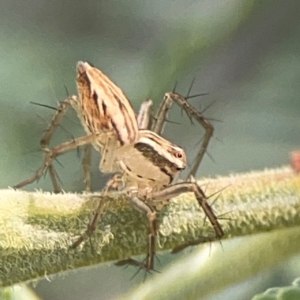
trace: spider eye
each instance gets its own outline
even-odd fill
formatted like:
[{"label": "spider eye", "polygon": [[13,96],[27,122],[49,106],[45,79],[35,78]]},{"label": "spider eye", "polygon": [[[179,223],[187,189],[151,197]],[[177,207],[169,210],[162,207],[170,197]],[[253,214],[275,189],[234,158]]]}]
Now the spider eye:
[{"label": "spider eye", "polygon": [[182,158],[183,157],[182,153],[178,152],[176,154],[175,152],[175,157],[178,158]]}]

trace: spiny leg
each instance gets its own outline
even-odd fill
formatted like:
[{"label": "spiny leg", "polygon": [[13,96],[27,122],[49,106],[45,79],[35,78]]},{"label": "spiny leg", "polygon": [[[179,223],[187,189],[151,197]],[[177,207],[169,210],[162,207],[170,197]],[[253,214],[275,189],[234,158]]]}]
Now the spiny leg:
[{"label": "spiny leg", "polygon": [[118,266],[129,265],[137,266],[141,269],[148,271],[154,270],[154,261],[156,250],[156,241],[158,229],[157,220],[157,214],[153,209],[131,193],[129,193],[129,197],[130,201],[134,208],[143,213],[146,214],[149,221],[148,249],[147,252],[146,262],[139,262],[131,258],[119,261],[115,264]]},{"label": "spiny leg", "polygon": [[[202,236],[198,238],[199,239],[189,241],[186,243],[174,248],[172,251],[172,253],[177,253],[183,250],[188,247],[193,246],[195,246],[204,243],[210,242],[210,243],[214,241],[215,239],[214,237],[208,236],[206,237]],[[209,195],[207,198],[207,200],[213,197],[217,194],[217,196],[212,203],[209,204],[210,208],[211,206],[211,211],[215,216],[217,220],[223,219],[225,219],[220,217],[223,215],[217,215],[213,209],[213,206],[214,204],[218,199],[221,193],[226,187],[223,188],[214,193]],[[195,179],[191,176],[191,182],[196,183]],[[205,215],[204,221],[204,225],[207,219],[207,215]],[[217,239],[220,240],[220,238]]]},{"label": "spiny leg", "polygon": [[79,236],[79,237],[71,246],[71,248],[75,248],[77,247],[85,240],[89,237],[91,237],[95,230],[98,222],[100,218],[103,213],[105,206],[107,198],[106,197],[106,193],[104,192],[99,201],[93,217],[89,223],[85,232]]},{"label": "spiny leg", "polygon": [[61,192],[60,191],[60,189],[59,178],[56,172],[52,163],[48,165],[48,169],[46,171],[48,170],[49,172],[53,187],[55,193]]},{"label": "spiny leg", "polygon": [[103,190],[96,209],[95,209],[93,217],[90,221],[84,233],[80,235],[78,239],[71,245],[71,248],[75,248],[77,247],[88,238],[92,236],[92,235],[96,229],[97,224],[103,213],[105,206],[107,202],[107,195],[111,190],[115,190],[116,188],[122,180],[122,177],[120,177],[120,174],[115,174],[106,184],[106,185]]},{"label": "spiny leg", "polygon": [[202,209],[210,222],[215,232],[215,237],[201,237],[198,239],[187,243],[174,249],[174,253],[178,252],[191,245],[197,245],[204,242],[211,242],[216,239],[219,240],[224,236],[224,232],[211,206],[207,201],[208,199],[199,185],[194,181],[192,182],[188,182],[180,183],[167,187],[163,190],[153,193],[148,201],[151,206],[136,197],[132,196],[130,198],[133,205],[136,209],[147,214],[150,226],[148,245],[148,251],[146,261],[146,263],[137,261],[131,258],[117,262],[116,265],[120,266],[129,265],[137,266],[141,269],[149,271],[154,269],[154,261],[156,249],[156,238],[158,230],[156,212],[151,207],[157,204],[161,204],[163,200],[167,200],[163,203],[166,205],[169,204],[169,199],[177,196],[183,193],[193,192],[199,205]]},{"label": "spiny leg", "polygon": [[95,135],[91,134],[90,135],[84,136],[62,144],[52,149],[44,149],[44,158],[43,165],[36,171],[35,175],[28,179],[21,182],[14,186],[15,189],[21,188],[35,181],[40,179],[43,174],[49,169],[49,171],[54,187],[54,193],[58,193],[61,191],[57,180],[57,176],[53,168],[52,163],[55,158],[60,155],[64,153],[75,149],[81,146],[92,143],[95,139]]},{"label": "spiny leg", "polygon": [[206,197],[200,186],[195,182],[184,182],[182,183],[178,183],[170,186],[160,191],[156,192],[151,195],[150,203],[155,204],[155,202],[160,202],[163,200],[170,199],[179,195],[183,193],[193,192],[199,205],[202,209],[210,222],[215,232],[216,239],[220,239],[224,236],[224,232],[218,220],[218,218],[215,214],[211,206],[207,201],[208,197]]},{"label": "spiny leg", "polygon": [[172,98],[164,96],[164,98],[159,107],[156,114],[155,119],[155,120],[152,125],[151,130],[156,133],[160,135],[163,133],[164,128],[168,113],[172,106],[174,102]]},{"label": "spiny leg", "polygon": [[84,146],[84,155],[82,161],[82,163],[84,174],[85,192],[91,192],[91,163],[92,149],[92,145],[90,144]]},{"label": "spiny leg", "polygon": [[[75,97],[69,97],[60,103],[58,107],[56,108],[56,112],[49,125],[45,131],[40,141],[40,145],[44,153],[44,165],[36,171],[36,173],[33,177],[23,181],[20,183],[14,186],[14,188],[20,188],[29,184],[40,178],[44,174],[47,169],[49,169],[49,171],[54,190],[57,191],[60,189],[54,168],[49,165],[45,165],[46,159],[48,156],[47,152],[50,152],[49,147],[50,141],[56,129],[59,125],[63,117],[73,101],[77,101]],[[43,105],[47,107],[49,106]]]},{"label": "spiny leg", "polygon": [[63,117],[67,111],[74,101],[76,101],[76,98],[77,97],[73,96],[68,98],[61,102],[60,103],[56,110],[56,113],[52,119],[50,124],[46,130],[45,131],[40,141],[40,145],[42,149],[42,150],[47,151],[49,148],[50,141],[56,129],[59,125],[60,124]]},{"label": "spiny leg", "polygon": [[[219,198],[221,194],[221,192],[229,186],[231,185],[228,185],[226,186],[221,189],[217,191],[212,194],[209,195],[208,199],[213,197],[216,196],[216,197],[210,204],[211,207],[213,207],[215,203]],[[213,211],[215,215],[216,215],[219,220],[222,219],[232,220],[229,218],[223,218],[222,216],[226,215],[226,214],[230,213],[230,211],[220,215],[218,215]],[[206,221],[206,215],[204,219],[204,225]],[[192,176],[192,181],[196,181],[195,180]]]},{"label": "spiny leg", "polygon": [[152,122],[151,114],[153,103],[154,102],[150,99],[148,99],[141,104],[138,116],[137,117],[137,122],[139,130],[148,129],[152,128],[151,127],[151,120]]},{"label": "spiny leg", "polygon": [[151,130],[158,134],[161,134],[164,128],[165,121],[167,117],[168,112],[175,101],[181,107],[185,110],[189,118],[193,117],[203,126],[205,130],[205,134],[202,142],[201,147],[195,159],[195,162],[193,167],[189,173],[187,177],[188,179],[191,175],[195,176],[196,173],[202,160],[208,146],[210,140],[213,134],[214,129],[211,123],[206,119],[202,116],[201,112],[199,112],[188,102],[186,98],[179,94],[170,92],[165,94],[164,99],[158,110],[156,117],[156,122],[152,126]]}]

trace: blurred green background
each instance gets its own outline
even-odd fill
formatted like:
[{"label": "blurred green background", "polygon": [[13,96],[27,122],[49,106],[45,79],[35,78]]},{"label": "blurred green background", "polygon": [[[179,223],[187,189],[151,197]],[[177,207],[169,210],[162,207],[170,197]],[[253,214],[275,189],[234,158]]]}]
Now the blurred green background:
[{"label": "blurred green background", "polygon": [[[137,110],[141,102],[148,98],[153,99],[157,107],[166,92],[172,90],[177,80],[177,91],[185,95],[195,77],[192,94],[208,92],[207,96],[189,101],[199,110],[214,102],[205,113],[206,117],[222,121],[214,121],[215,133],[208,150],[213,160],[207,155],[201,165],[198,176],[211,176],[280,166],[289,163],[289,152],[300,147],[300,69],[300,24],[299,19],[300,1],[280,1],[220,0],[126,1],[30,0],[26,1],[0,0],[0,37],[1,87],[0,132],[2,143],[0,150],[1,188],[7,188],[32,175],[40,165],[42,156],[39,150],[39,142],[41,135],[51,118],[54,111],[29,104],[33,101],[54,106],[67,96],[65,86],[70,94],[76,93],[75,78],[75,68],[77,60],[87,60],[102,70],[122,88]],[[138,277],[130,282],[130,273],[115,267],[102,266],[73,273],[64,278],[55,278],[51,283],[44,280],[37,285],[36,291],[44,299],[113,299],[143,281]],[[288,267],[278,281],[278,271],[260,274],[240,284],[236,283],[222,294],[213,296],[209,299],[246,299],[274,284],[286,284],[292,281],[292,264]],[[186,149],[191,165],[203,133],[201,126],[191,125],[187,117],[176,107],[168,118],[181,124],[169,124],[164,134],[169,139]],[[79,154],[75,151],[60,158],[57,170],[66,191],[81,191],[83,187],[83,177]],[[74,113],[69,113],[52,144],[56,144],[82,134],[82,129]],[[107,178],[98,171],[99,157],[96,153],[93,158],[93,190],[100,189]],[[50,180],[48,176],[38,183],[27,186],[26,190],[40,189],[51,190]],[[175,262],[174,256],[166,255],[163,260]],[[226,241],[224,247],[224,260],[226,252]]]}]

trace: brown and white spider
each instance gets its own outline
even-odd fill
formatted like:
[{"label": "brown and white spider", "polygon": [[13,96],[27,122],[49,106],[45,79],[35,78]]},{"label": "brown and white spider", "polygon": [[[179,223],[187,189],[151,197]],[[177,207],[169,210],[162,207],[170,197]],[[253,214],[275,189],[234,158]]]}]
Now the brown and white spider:
[{"label": "brown and white spider", "polygon": [[[157,213],[155,209],[156,204],[163,201],[167,203],[173,197],[186,192],[193,192],[197,200],[213,227],[217,238],[221,239],[224,233],[202,189],[194,180],[178,183],[174,183],[179,174],[186,166],[186,155],[183,149],[160,136],[168,112],[174,102],[184,109],[188,115],[193,117],[205,128],[206,132],[194,166],[189,175],[195,174],[204,155],[213,131],[212,125],[179,94],[172,92],[166,93],[152,124],[150,115],[152,104],[152,100],[144,101],[137,117],[131,104],[120,88],[115,85],[107,76],[87,62],[79,61],[77,65],[77,80],[78,96],[72,96],[61,102],[53,119],[43,136],[40,143],[44,153],[44,163],[36,172],[34,176],[16,185],[15,188],[20,188],[37,180],[48,170],[52,181],[55,192],[59,192],[60,188],[52,162],[57,156],[81,146],[94,147],[101,155],[100,170],[104,173],[118,173],[105,188],[104,193],[108,192],[112,186],[118,186],[128,193],[130,201],[135,208],[147,215],[150,224],[149,239],[149,244],[146,263],[142,264],[132,259],[124,261],[150,270],[154,268],[154,260],[157,231]],[[85,130],[87,135],[49,149],[49,142],[56,128],[67,110],[70,106],[74,108]],[[93,217],[86,230],[71,247],[76,247],[94,232],[98,220],[103,212],[104,204],[102,200],[98,206]],[[86,180],[87,190],[90,186],[89,169],[86,168]]]}]

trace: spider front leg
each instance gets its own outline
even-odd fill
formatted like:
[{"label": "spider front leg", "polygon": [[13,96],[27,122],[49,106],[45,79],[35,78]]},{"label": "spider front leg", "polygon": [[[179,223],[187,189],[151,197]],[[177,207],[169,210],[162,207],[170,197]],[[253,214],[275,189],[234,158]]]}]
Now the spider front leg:
[{"label": "spider front leg", "polygon": [[96,228],[97,224],[103,213],[104,208],[107,198],[107,194],[112,190],[117,190],[122,189],[125,187],[123,173],[120,177],[120,171],[122,171],[117,163],[116,155],[118,151],[123,151],[129,146],[121,146],[114,132],[104,132],[98,135],[94,140],[93,145],[97,151],[101,152],[101,160],[99,168],[102,173],[116,173],[107,183],[105,187],[102,192],[101,198],[96,209],[95,209],[93,217],[89,223],[84,233],[72,244],[71,248],[75,248],[79,246],[83,241],[89,237],[91,237]]},{"label": "spider front leg", "polygon": [[180,247],[176,248],[174,252],[184,248],[188,246],[210,241],[216,239],[220,240],[224,236],[224,232],[219,222],[217,217],[214,213],[212,208],[207,201],[207,198],[199,185],[195,182],[183,182],[185,183],[180,183],[169,186],[160,191],[152,193],[150,198],[145,202],[141,200],[136,196],[131,195],[130,200],[133,206],[138,210],[146,214],[149,221],[149,229],[148,247],[146,261],[145,263],[137,261],[131,258],[117,262],[116,266],[131,265],[136,266],[147,271],[154,270],[154,261],[156,250],[156,242],[158,231],[157,213],[153,208],[164,202],[165,206],[169,203],[170,199],[184,193],[193,192],[199,205],[202,209],[209,220],[215,232],[215,238],[211,237],[202,237],[195,241],[190,242]]},{"label": "spider front leg", "polygon": [[43,166],[38,169],[33,177],[23,181],[13,187],[16,188],[21,188],[37,180],[39,180],[42,175],[48,170],[49,170],[50,175],[53,186],[55,192],[59,192],[60,189],[57,176],[53,166],[49,159],[51,155],[51,150],[49,150],[49,145],[52,137],[56,129],[59,125],[63,117],[67,111],[70,106],[72,106],[72,103],[76,102],[76,98],[77,97],[73,96],[66,99],[60,103],[56,110],[56,113],[52,119],[50,124],[44,133],[40,141],[40,145],[44,153],[44,162]]},{"label": "spider front leg", "polygon": [[205,195],[205,194],[199,185],[194,181],[192,182],[185,182],[179,183],[169,186],[162,190],[157,192],[153,193],[150,200],[151,203],[161,202],[163,200],[167,200],[177,196],[183,193],[193,192],[198,203],[204,212],[206,216],[210,222],[215,232],[216,239],[220,239],[224,236],[224,232],[212,208],[207,201],[208,198]]},{"label": "spider front leg", "polygon": [[109,187],[108,185],[107,185],[101,197],[98,202],[98,205],[95,211],[94,210],[94,215],[87,227],[87,228],[84,233],[80,235],[78,239],[72,244],[70,248],[74,248],[73,249],[77,247],[88,238],[91,237],[95,230],[98,222],[103,213],[105,206],[105,205],[107,202],[106,193]]},{"label": "spider front leg", "polygon": [[137,266],[141,269],[148,271],[154,270],[154,261],[156,250],[156,243],[158,228],[157,214],[155,210],[147,204],[138,198],[138,191],[130,191],[128,194],[131,203],[135,209],[143,213],[147,216],[149,223],[148,246],[147,253],[146,262],[139,262],[131,258],[119,261],[115,264],[118,266],[129,265]]},{"label": "spider front leg", "polygon": [[82,163],[84,175],[85,191],[87,192],[91,192],[91,165],[92,149],[92,145],[90,144],[84,146],[84,153],[82,161]]},{"label": "spider front leg", "polygon": [[14,186],[15,189],[21,188],[35,181],[40,179],[43,174],[48,170],[49,170],[50,175],[54,189],[54,192],[57,193],[61,192],[60,186],[57,179],[57,176],[52,164],[53,160],[58,156],[64,153],[93,142],[95,138],[95,135],[91,134],[90,135],[84,136],[62,144],[52,149],[44,149],[44,158],[43,165],[36,171],[35,175],[28,179],[21,182]]},{"label": "spider front leg", "polygon": [[[147,215],[149,222],[150,227],[148,245],[148,251],[146,261],[146,263],[141,263],[131,258],[117,262],[116,265],[120,266],[127,264],[138,266],[149,271],[154,269],[154,260],[156,248],[157,224],[157,219],[156,212],[149,206],[139,199],[137,195],[138,191],[129,191],[128,194],[130,201],[134,208],[143,213]],[[80,235],[78,239],[71,245],[71,248],[76,248],[83,242],[88,238],[91,237],[96,229],[97,224],[99,220],[103,214],[105,206],[107,202],[107,197],[108,193],[111,189],[115,189],[117,185],[123,184],[123,180],[121,174],[115,174],[112,179],[108,181],[99,200],[98,205],[94,213],[93,217],[89,223],[84,233]]]},{"label": "spider front leg", "polygon": [[153,101],[151,99],[147,99],[149,100],[144,101],[141,105],[138,116],[137,117],[137,122],[139,130],[141,130],[150,129],[152,124],[151,112],[152,112]]},{"label": "spider front leg", "polygon": [[91,134],[62,144],[52,149],[49,148],[50,141],[56,129],[59,125],[63,117],[66,113],[69,107],[72,107],[76,112],[79,118],[81,118],[81,114],[78,100],[76,96],[71,96],[66,99],[59,104],[49,126],[45,131],[40,141],[40,145],[44,153],[44,160],[43,164],[35,173],[32,177],[17,184],[14,188],[18,189],[39,180],[48,170],[49,172],[55,194],[61,192],[61,190],[57,174],[53,166],[52,162],[57,156],[69,151],[73,150],[81,146],[85,146],[84,153],[84,157],[82,161],[83,166],[86,189],[86,191],[90,191],[91,182],[90,175],[91,147],[91,143],[94,139]]},{"label": "spider front leg", "polygon": [[123,174],[119,173],[117,173],[107,182],[102,192],[101,196],[99,200],[98,205],[94,212],[93,218],[92,218],[87,226],[87,228],[84,233],[80,235],[78,239],[71,245],[71,248],[76,248],[83,242],[88,238],[91,237],[96,229],[97,224],[101,217],[104,211],[105,206],[107,202],[107,196],[109,192],[121,189],[125,188],[124,187]]},{"label": "spider front leg", "polygon": [[214,129],[211,123],[206,119],[202,116],[201,112],[198,112],[192,105],[188,103],[187,99],[179,94],[170,92],[165,94],[163,101],[159,108],[155,118],[156,120],[152,126],[151,130],[160,135],[163,131],[168,112],[172,106],[175,101],[180,107],[186,111],[187,115],[191,118],[191,117],[195,118],[200,125],[205,129],[205,134],[201,146],[200,150],[196,156],[194,165],[188,175],[187,178],[191,176],[195,176],[201,162],[208,146],[210,140],[213,134]]},{"label": "spider front leg", "polygon": [[46,130],[45,131],[40,141],[40,145],[42,149],[42,150],[46,151],[49,147],[50,142],[53,135],[56,129],[59,125],[60,124],[63,117],[66,113],[69,107],[72,106],[72,103],[76,102],[76,96],[73,96],[68,98],[61,102],[60,103],[56,110],[56,114],[53,117],[50,124]]}]

